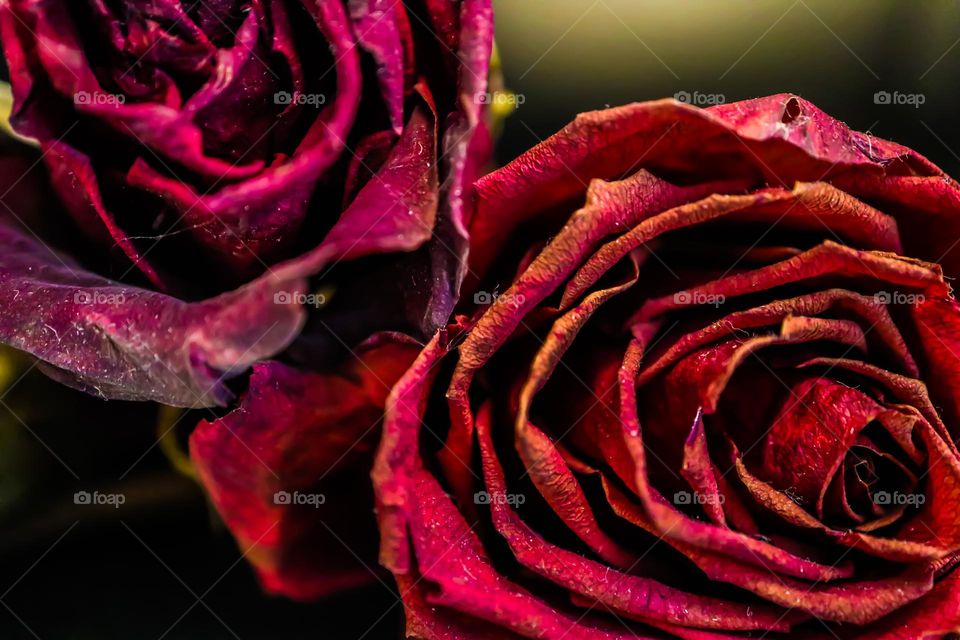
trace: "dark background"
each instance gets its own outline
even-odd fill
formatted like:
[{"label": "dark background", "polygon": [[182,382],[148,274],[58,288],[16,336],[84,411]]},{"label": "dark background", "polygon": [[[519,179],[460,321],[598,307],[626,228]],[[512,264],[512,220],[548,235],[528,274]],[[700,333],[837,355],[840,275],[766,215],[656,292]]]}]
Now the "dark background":
[{"label": "dark background", "polygon": [[[942,0],[506,0],[495,2],[498,40],[507,86],[525,99],[507,123],[498,158],[506,161],[563,126],[578,112],[627,103],[669,97],[680,91],[722,95],[729,102],[783,92],[794,92],[850,126],[917,149],[955,177],[960,174],[960,139],[957,81],[960,76],[960,3]],[[875,104],[873,95],[879,91],[924,95],[925,103],[918,107]]]},{"label": "dark background", "polygon": [[[403,624],[390,580],[310,606],[264,597],[234,542],[208,511],[204,496],[192,481],[174,472],[156,444],[155,415],[150,407],[98,401],[57,387],[25,362],[0,351],[0,639],[215,639],[398,638]],[[522,101],[505,125],[497,160],[507,161],[564,125],[579,111],[687,93],[721,94],[727,102],[779,92],[795,92],[851,126],[913,147],[956,176],[960,175],[956,82],[960,68],[960,4],[946,1],[724,0],[503,0],[495,2],[499,44],[506,84]],[[71,497],[76,490],[122,491],[129,500],[121,509],[76,507]],[[923,95],[922,106],[876,104],[874,94],[881,91]]]}]

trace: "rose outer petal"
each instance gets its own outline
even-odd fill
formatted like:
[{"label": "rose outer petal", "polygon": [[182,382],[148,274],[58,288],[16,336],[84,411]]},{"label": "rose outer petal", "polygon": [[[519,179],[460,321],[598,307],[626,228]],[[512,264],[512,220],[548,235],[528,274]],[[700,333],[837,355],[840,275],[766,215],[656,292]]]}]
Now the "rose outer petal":
[{"label": "rose outer petal", "polygon": [[[0,340],[28,352],[69,373],[58,378],[110,398],[154,400],[177,406],[207,406],[224,403],[232,396],[220,378],[238,373],[254,362],[280,352],[298,333],[306,316],[302,306],[294,302],[306,287],[305,279],[334,261],[358,258],[373,253],[413,250],[430,238],[437,205],[437,173],[431,144],[434,124],[421,108],[415,110],[401,140],[376,178],[366,185],[319,246],[304,255],[277,266],[246,286],[203,303],[188,304],[160,294],[123,285],[83,271],[78,265],[9,228],[1,229],[11,249],[0,257],[0,296],[12,301],[0,327]],[[74,303],[74,294],[87,301],[105,300],[109,304],[87,305]],[[45,281],[30,271],[43,266]],[[294,304],[278,304],[278,294]]]},{"label": "rose outer petal", "polygon": [[875,175],[851,171],[837,178],[834,182],[836,186],[881,209],[892,213],[899,220],[906,254],[941,264],[948,276],[957,277],[960,273],[960,243],[955,241],[960,235],[960,185],[949,176]]},{"label": "rose outer petal", "polygon": [[455,611],[440,609],[427,600],[428,585],[419,574],[397,574],[395,577],[403,604],[406,621],[405,633],[407,638],[429,638],[433,640],[462,640],[466,639],[501,640],[515,640],[517,636],[511,632]]},{"label": "rose outer petal", "polygon": [[854,169],[866,175],[920,175],[945,177],[944,173],[914,151],[852,130],[797,96],[783,94],[702,110],[674,100],[661,100],[580,114],[571,124],[502,168],[477,182],[477,202],[471,226],[474,246],[471,267],[482,277],[514,227],[584,192],[590,180],[624,175],[639,167],[692,173],[710,167],[717,178],[715,158],[722,158],[722,166],[733,169],[732,174],[789,187],[796,181],[817,181]]},{"label": "rose outer petal", "polygon": [[923,352],[924,370],[926,380],[936,403],[942,407],[946,424],[953,426],[949,428],[952,443],[960,442],[960,304],[951,298],[934,294],[926,297],[917,304],[911,306],[910,313],[916,324]]},{"label": "rose outer petal", "polygon": [[226,403],[233,395],[223,383],[225,377],[237,374],[256,361],[280,351],[298,334],[305,317],[300,305],[275,303],[276,294],[301,295],[305,286],[300,277],[263,279],[232,292],[202,302],[186,303],[166,295],[114,282],[83,269],[78,263],[10,227],[0,223],[0,304],[5,309],[0,321],[0,341],[27,352],[62,370],[61,380],[110,399],[151,400],[178,406],[209,406]]},{"label": "rose outer petal", "polygon": [[[370,460],[387,391],[416,355],[417,347],[388,339],[360,350],[356,360],[350,360],[341,371],[326,373],[303,372],[273,361],[255,365],[248,389],[235,410],[220,419],[200,422],[190,437],[190,452],[201,479],[216,508],[257,569],[266,590],[306,601],[373,578],[366,567],[342,546],[337,538],[349,540],[350,550],[364,546],[371,553],[376,551],[373,536],[363,537],[364,532],[373,532],[374,522],[368,511],[355,509],[357,503],[368,501],[363,481],[349,474],[367,471],[361,460]],[[297,504],[296,494],[324,497],[322,504]]]}]

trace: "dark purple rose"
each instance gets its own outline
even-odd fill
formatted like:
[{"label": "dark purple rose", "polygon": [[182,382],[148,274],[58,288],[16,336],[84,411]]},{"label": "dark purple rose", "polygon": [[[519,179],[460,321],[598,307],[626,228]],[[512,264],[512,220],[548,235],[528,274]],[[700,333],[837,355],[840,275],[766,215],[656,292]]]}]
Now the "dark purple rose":
[{"label": "dark purple rose", "polygon": [[[276,491],[295,491],[352,456],[371,452],[343,434],[360,434],[380,415],[386,392],[415,354],[411,339],[426,336],[447,321],[465,272],[466,236],[462,199],[487,158],[489,146],[484,109],[492,31],[490,0],[203,0],[14,0],[0,4],[0,29],[15,100],[12,122],[18,132],[39,142],[40,152],[10,150],[8,167],[22,168],[42,185],[26,198],[8,198],[0,212],[0,341],[37,356],[46,372],[67,384],[111,399],[150,400],[181,407],[227,406],[241,390],[239,408],[200,424],[192,446],[199,473],[227,524],[242,542],[256,540],[260,548],[250,555],[270,590],[308,598],[353,578],[338,578],[325,558],[296,554],[300,539],[314,534],[295,508],[273,501]],[[260,517],[285,520],[266,539]],[[248,383],[226,384],[258,362]],[[256,444],[259,454],[233,440],[237,431]],[[269,474],[258,475],[262,459],[269,460]],[[19,183],[11,168],[3,184]]]},{"label": "dark purple rose", "polygon": [[[460,194],[486,153],[485,135],[478,136],[492,29],[489,2],[301,1],[134,2],[14,0],[0,9],[0,25],[16,103],[12,120],[19,133],[38,139],[51,183],[70,216],[56,222],[73,230],[70,244],[58,247],[83,258],[78,263],[44,246],[47,240],[9,225],[0,230],[5,246],[17,248],[0,256],[0,297],[8,311],[0,325],[0,338],[64,370],[61,377],[110,397],[150,399],[177,405],[223,404],[229,395],[217,379],[285,348],[299,333],[308,315],[303,305],[274,303],[304,300],[324,309],[324,322],[358,327],[356,343],[377,329],[431,330],[447,319],[462,272],[461,259],[466,246]],[[409,252],[404,258],[368,260],[362,269],[345,264],[367,255]],[[324,275],[324,294],[307,299],[309,276]],[[307,336],[302,360],[325,349]],[[11,210],[4,217],[23,222],[25,213]],[[390,283],[379,284],[381,273],[391,273]]]}]

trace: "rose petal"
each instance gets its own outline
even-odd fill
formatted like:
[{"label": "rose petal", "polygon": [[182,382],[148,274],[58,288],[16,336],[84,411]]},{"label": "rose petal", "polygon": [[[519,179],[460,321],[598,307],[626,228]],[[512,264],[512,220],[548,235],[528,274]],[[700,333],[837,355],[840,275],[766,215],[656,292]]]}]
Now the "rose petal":
[{"label": "rose petal", "polygon": [[60,195],[68,212],[76,219],[81,228],[92,238],[103,241],[103,230],[106,229],[109,239],[122,249],[131,262],[155,285],[163,290],[165,284],[151,264],[146,261],[144,253],[139,250],[104,205],[95,173],[89,159],[65,143],[54,142],[46,147],[51,182]]},{"label": "rose petal", "polygon": [[348,4],[350,17],[357,40],[376,60],[378,67],[378,78],[394,132],[399,134],[403,127],[404,73],[404,59],[396,8],[398,0],[353,0]]},{"label": "rose petal", "polygon": [[414,497],[410,522],[411,536],[420,569],[427,580],[436,584],[438,590],[427,597],[429,602],[496,623],[526,637],[547,639],[578,638],[582,640],[644,638],[631,632],[600,623],[596,626],[581,616],[562,613],[554,606],[534,596],[497,573],[483,551],[479,538],[459,513],[433,477],[419,468],[412,477],[411,493]]},{"label": "rose petal", "polygon": [[506,487],[501,466],[497,461],[489,431],[489,406],[482,408],[476,422],[486,484],[495,527],[507,541],[518,561],[529,569],[575,592],[622,611],[659,621],[665,621],[687,626],[722,629],[788,629],[781,616],[770,610],[752,610],[747,606],[685,593],[652,580],[617,571],[546,542],[521,521],[506,500]]},{"label": "rose petal", "polygon": [[924,362],[924,379],[930,388],[931,394],[936,403],[943,408],[945,422],[950,426],[951,441],[956,442],[960,436],[960,304],[951,298],[934,295],[926,296],[919,304],[910,307],[910,313],[917,326]]},{"label": "rose petal", "polygon": [[0,340],[62,369],[66,379],[89,391],[112,399],[151,400],[179,406],[208,406],[225,403],[232,395],[222,380],[241,371],[254,362],[278,352],[296,336],[305,320],[301,306],[275,303],[275,295],[283,291],[292,296],[303,294],[304,283],[296,277],[259,280],[235,291],[203,302],[185,303],[165,295],[114,282],[84,270],[76,262],[6,226],[0,224],[0,243],[6,248],[0,256],[0,302],[6,311],[0,321]]},{"label": "rose petal", "polygon": [[881,413],[880,405],[864,393],[824,378],[808,378],[791,388],[789,397],[767,433],[762,452],[762,475],[772,484],[782,490],[790,489],[798,500],[822,511],[823,500],[829,483],[840,467],[847,452],[863,429]]},{"label": "rose petal", "polygon": [[[351,469],[365,472],[361,460],[369,460],[376,437],[387,390],[413,359],[417,350],[409,345],[388,342],[359,350],[358,359],[349,361],[341,372],[306,373],[273,361],[255,366],[248,389],[236,410],[215,421],[201,421],[190,438],[191,458],[212,501],[242,548],[255,547],[250,556],[267,590],[299,599],[311,599],[337,591],[348,583],[364,582],[373,577],[343,549],[336,537],[350,539],[351,550],[364,541],[362,532],[374,530],[368,512],[352,508],[357,501],[370,500],[363,491],[364,483],[350,477]],[[299,494],[324,497],[323,504],[297,504],[293,497]],[[366,549],[375,551],[372,537],[366,538]]]},{"label": "rose petal", "polygon": [[[931,401],[926,385],[919,380],[896,374],[865,362],[843,358],[814,358],[798,365],[798,368],[809,366],[817,366],[838,367],[862,375],[870,380],[881,383],[898,401],[916,408],[925,420],[929,422],[954,451],[956,450],[938,413]],[[900,444],[907,451],[911,450],[909,445],[905,443]]]},{"label": "rose petal", "polygon": [[859,247],[897,253],[901,250],[896,221],[824,183],[799,184],[791,191],[771,189],[740,196],[712,195],[703,200],[673,208],[646,219],[628,232],[605,244],[581,267],[564,291],[564,305],[590,287],[614,264],[630,251],[670,231],[716,221],[743,223],[760,222],[799,230],[828,231],[830,238],[844,238]]},{"label": "rose petal", "polygon": [[646,319],[688,305],[685,298],[695,301],[710,300],[721,294],[727,298],[764,291],[786,284],[811,279],[835,272],[846,277],[866,277],[878,279],[884,284],[923,289],[929,288],[930,296],[947,290],[938,266],[887,254],[858,250],[827,240],[821,244],[793,258],[759,269],[724,277],[715,281],[647,302],[636,315],[637,320]]},{"label": "rose petal", "polygon": [[721,526],[727,526],[721,502],[721,496],[714,467],[711,462],[704,428],[702,411],[698,411],[692,427],[684,443],[684,453],[681,473],[688,482],[696,494],[703,497],[703,508],[713,522]]},{"label": "rose petal", "polygon": [[658,353],[652,354],[649,362],[645,364],[637,380],[639,386],[645,385],[661,372],[698,347],[706,345],[720,338],[732,335],[739,331],[768,326],[779,322],[791,315],[818,317],[832,311],[852,313],[863,317],[864,329],[872,326],[871,333],[881,337],[882,341],[903,360],[908,373],[918,375],[917,366],[907,350],[904,339],[889,313],[887,307],[875,299],[842,289],[831,289],[798,297],[780,300],[746,310],[732,313],[702,329],[684,334],[673,343],[661,348]]},{"label": "rose petal", "polygon": [[[898,562],[928,562],[940,559],[946,555],[946,550],[933,544],[902,539],[893,539],[860,533],[830,530],[797,504],[785,494],[751,475],[739,458],[735,462],[738,475],[743,484],[757,501],[770,511],[795,526],[819,531],[829,534],[839,543],[862,550],[874,556]],[[928,541],[932,542],[932,536],[927,534]]]},{"label": "rose petal", "polygon": [[572,531],[602,558],[615,566],[628,567],[635,563],[635,558],[606,535],[595,521],[593,512],[581,488],[550,439],[529,421],[528,415],[534,396],[553,374],[562,357],[591,316],[611,298],[630,288],[637,281],[638,273],[635,265],[634,271],[624,282],[612,287],[594,292],[575,308],[566,313],[554,323],[549,334],[534,358],[530,371],[521,391],[515,426],[517,450],[532,481],[556,513]]},{"label": "rose petal", "polygon": [[930,593],[921,600],[904,608],[870,627],[852,636],[855,640],[920,640],[940,637],[947,638],[951,632],[956,633],[960,630],[960,572],[954,571],[938,582]]},{"label": "rose petal", "polygon": [[[704,551],[693,546],[679,541],[669,542],[692,560],[713,580],[737,585],[789,610],[806,611],[824,620],[867,624],[926,594],[932,587],[932,567],[909,569],[891,577],[867,581],[821,584],[820,579],[811,584],[792,577],[786,577],[745,563],[735,562],[724,556]],[[646,519],[637,506],[628,501],[622,493],[605,483],[607,494],[616,513],[642,527],[646,526]]]},{"label": "rose petal", "polygon": [[433,606],[427,599],[428,584],[424,583],[421,576],[414,574],[399,574],[395,576],[403,603],[406,621],[405,638],[429,638],[433,640],[462,640],[466,639],[501,640],[510,640],[517,637],[513,633],[463,614]]},{"label": "rose petal", "polygon": [[445,173],[439,214],[434,237],[429,246],[431,272],[434,283],[434,293],[424,314],[426,332],[433,332],[447,321],[460,295],[461,286],[468,271],[468,233],[466,227],[469,214],[464,204],[472,190],[472,184],[481,173],[491,154],[492,142],[483,119],[483,97],[486,93],[490,56],[493,44],[493,14],[490,0],[465,0],[461,3],[459,20],[461,25],[458,55],[461,66],[458,102],[461,110],[450,115],[442,144],[442,158],[445,164]]},{"label": "rose petal", "polygon": [[620,433],[632,463],[630,467],[619,472],[629,475],[625,478],[642,503],[649,516],[644,517],[645,526],[666,541],[672,541],[728,556],[737,562],[756,565],[776,574],[827,581],[852,575],[852,565],[840,563],[830,566],[799,557],[775,546],[734,531],[688,517],[673,506],[650,484],[647,475],[646,453],[637,416],[635,381],[643,349],[643,339],[636,339],[628,348],[619,374]]},{"label": "rose petal", "polygon": [[[338,81],[336,99],[315,119],[290,160],[273,165],[242,181],[224,186],[214,193],[201,193],[177,179],[160,173],[141,160],[135,163],[127,177],[129,184],[158,194],[177,209],[188,227],[196,227],[197,238],[235,268],[256,271],[262,263],[288,251],[302,223],[318,179],[339,156],[345,144],[359,104],[360,86],[359,60],[342,5],[338,1],[305,5],[328,40],[335,56]],[[404,186],[398,186],[400,193],[404,193]]]},{"label": "rose petal", "polygon": [[659,100],[581,114],[569,125],[501,169],[480,180],[472,230],[476,249],[470,264],[482,276],[514,227],[585,191],[588,182],[597,178],[608,179],[642,169],[695,173],[707,166],[712,174],[748,176],[789,187],[796,181],[820,181],[854,168],[865,174],[944,176],[943,172],[917,153],[906,148],[853,131],[804,100],[786,93],[702,110],[674,100]]},{"label": "rose petal", "polygon": [[960,234],[960,188],[956,181],[945,175],[930,177],[922,176],[874,175],[851,171],[837,177],[835,184],[844,190],[894,215],[900,223],[906,254],[943,265],[946,274],[953,277],[960,275],[960,244],[956,240]]}]

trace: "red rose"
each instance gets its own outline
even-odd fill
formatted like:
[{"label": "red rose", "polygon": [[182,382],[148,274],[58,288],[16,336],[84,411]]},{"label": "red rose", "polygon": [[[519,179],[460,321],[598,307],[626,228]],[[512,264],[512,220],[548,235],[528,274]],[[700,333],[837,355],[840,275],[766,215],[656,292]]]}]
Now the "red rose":
[{"label": "red rose", "polygon": [[951,570],[960,556],[960,458],[955,444],[960,423],[960,310],[944,277],[960,273],[960,188],[917,152],[851,130],[799,98],[781,95],[701,110],[669,99],[584,114],[559,133],[477,184],[477,204],[470,224],[475,314],[436,336],[392,391],[374,472],[383,562],[395,575],[406,606],[408,634],[419,637],[634,638],[667,632],[682,638],[716,638],[745,633],[827,638],[922,638],[960,629],[960,581]]}]

